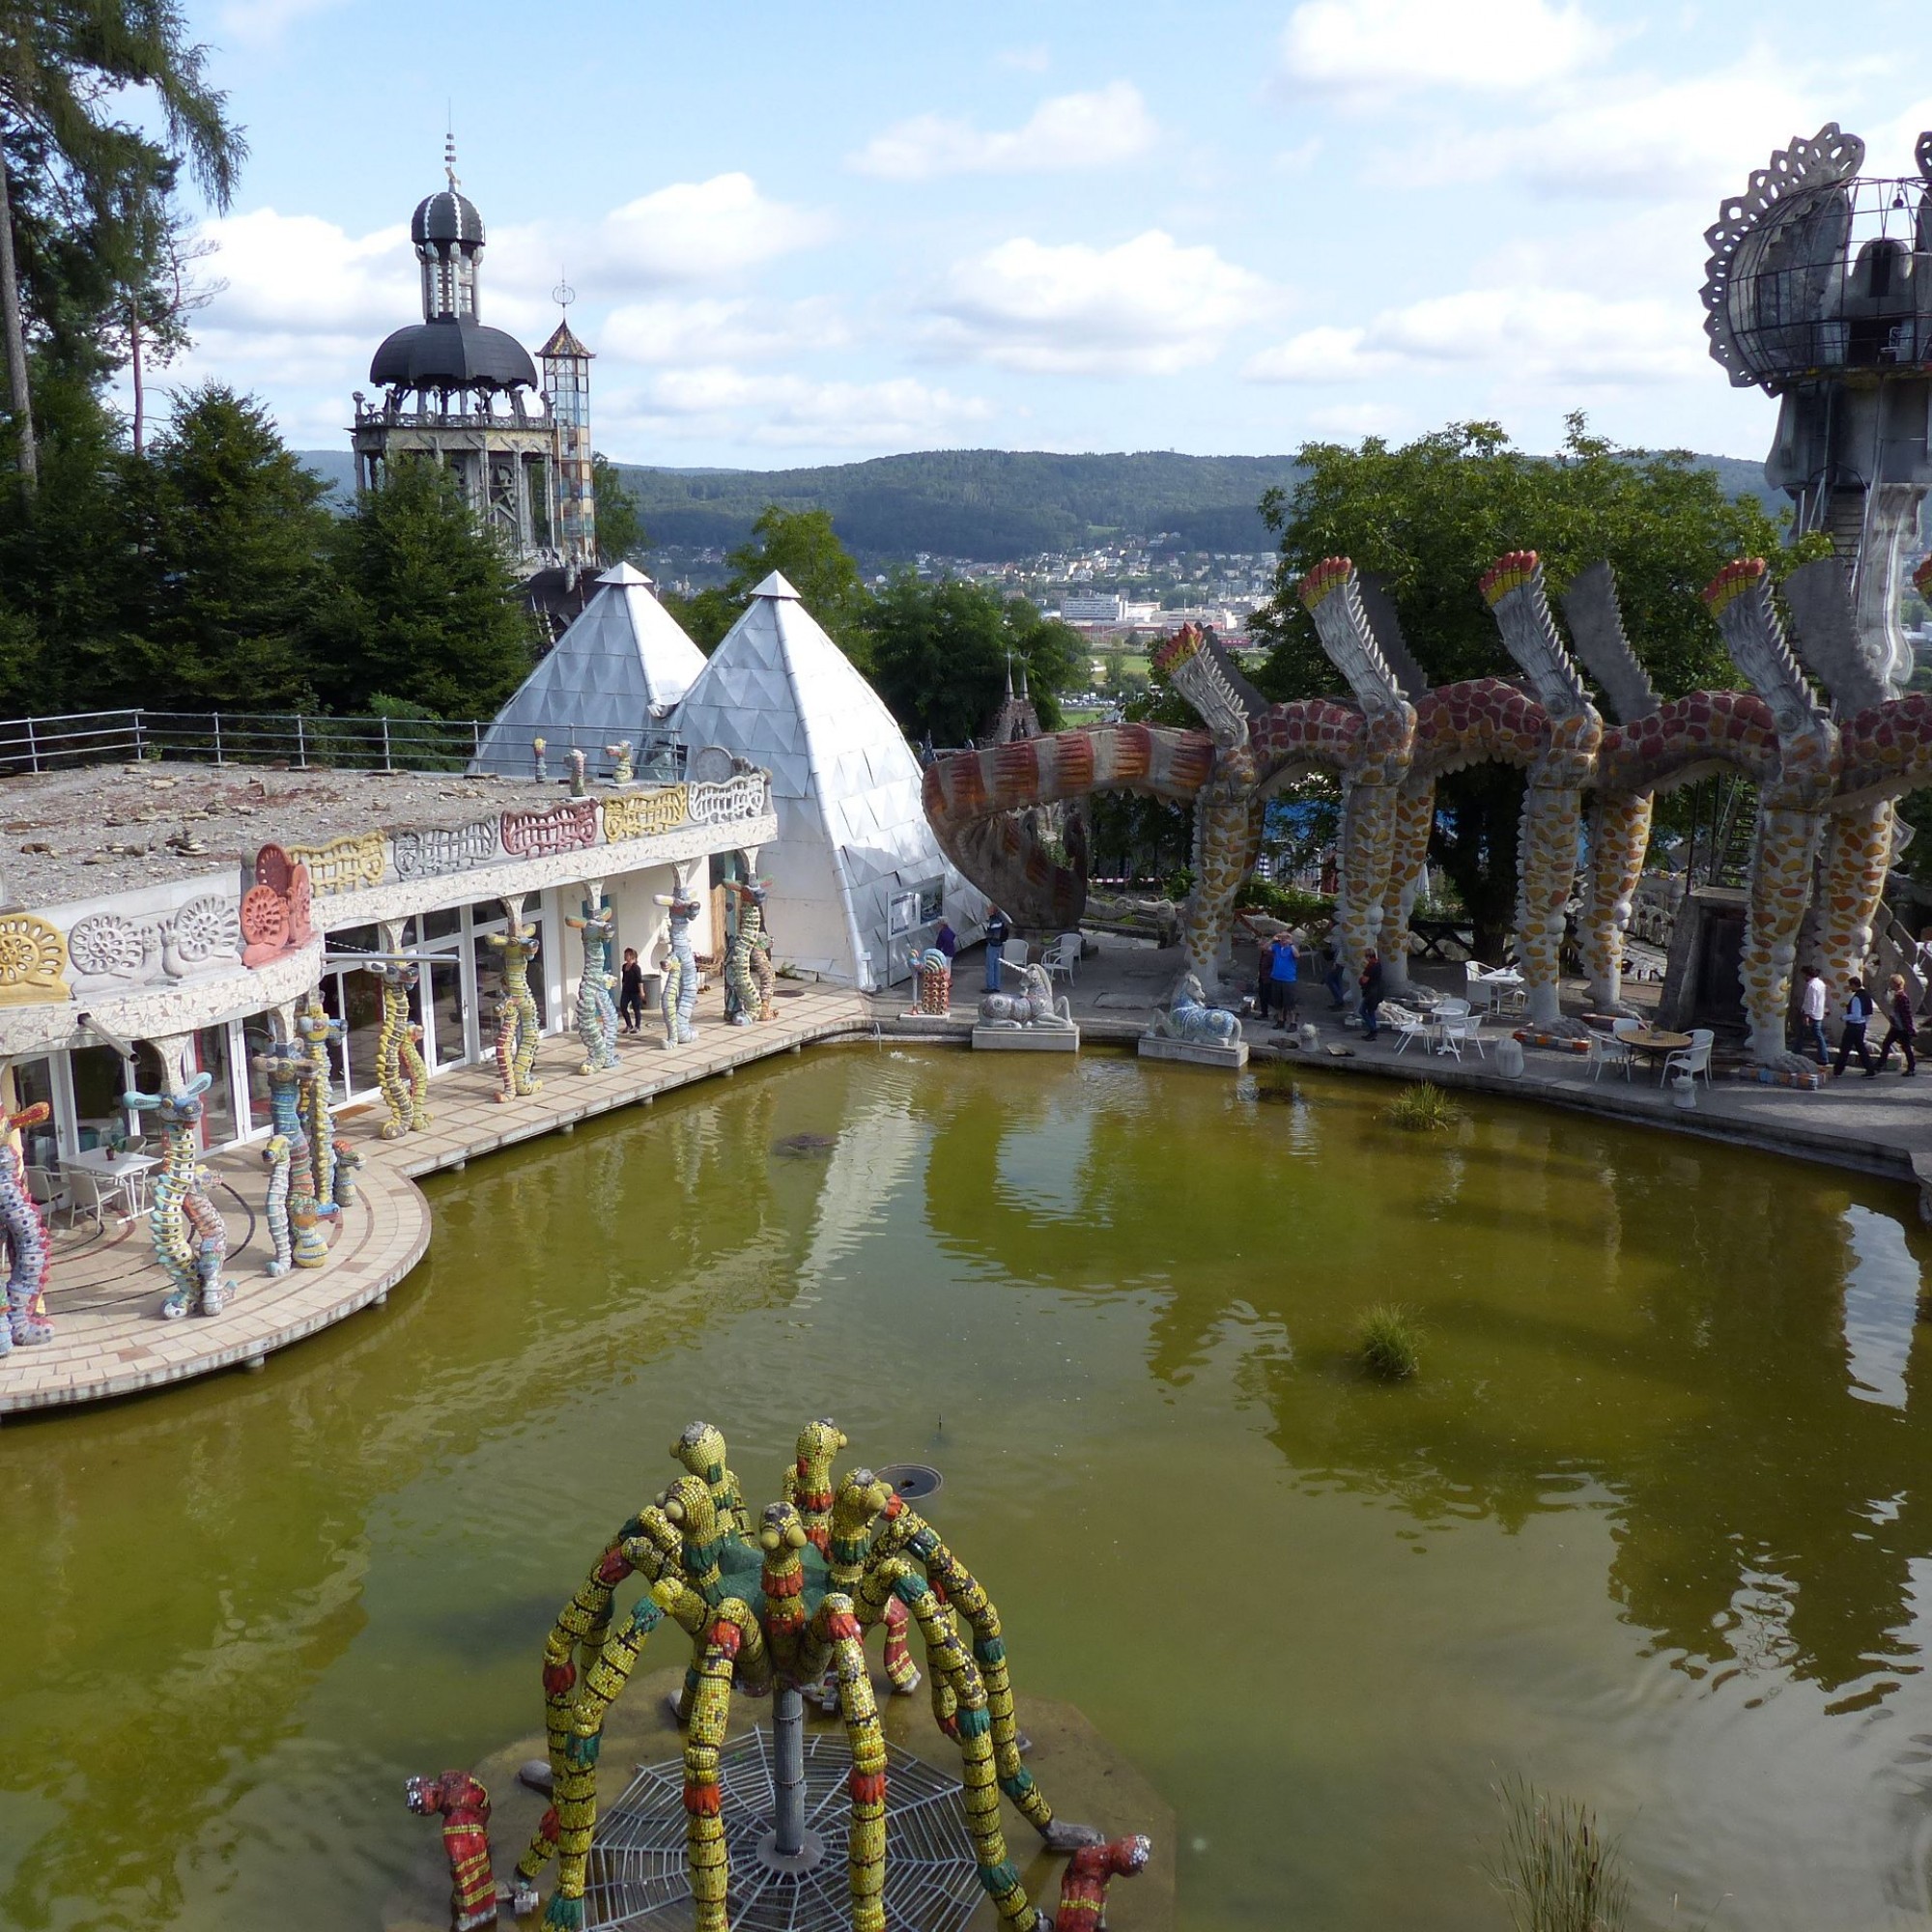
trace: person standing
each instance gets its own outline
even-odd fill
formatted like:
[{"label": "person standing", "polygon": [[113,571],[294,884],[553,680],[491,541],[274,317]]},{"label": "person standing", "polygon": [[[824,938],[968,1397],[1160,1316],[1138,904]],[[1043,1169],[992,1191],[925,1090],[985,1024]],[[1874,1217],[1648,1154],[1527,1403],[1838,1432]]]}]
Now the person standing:
[{"label": "person standing", "polygon": [[950,970],[958,949],[958,937],[948,922],[942,919],[935,934],[934,945],[946,958]]},{"label": "person standing", "polygon": [[1323,982],[1331,997],[1331,1010],[1343,1010],[1347,1003],[1347,979],[1339,938],[1332,930],[1324,943],[1322,961],[1324,968]]},{"label": "person standing", "polygon": [[1294,942],[1294,933],[1291,930],[1278,934],[1275,939],[1271,966],[1271,999],[1280,1023],[1285,1027],[1292,1022],[1297,1012],[1298,950]]},{"label": "person standing", "polygon": [[1827,1009],[1828,987],[1815,963],[1809,970],[1803,991],[1799,1023],[1798,1051],[1810,1053],[1821,1066],[1829,1065],[1829,1055],[1823,1030]]},{"label": "person standing", "polygon": [[1363,1037],[1371,1040],[1378,1037],[1378,1008],[1383,996],[1383,970],[1377,949],[1372,947],[1366,950],[1365,963],[1358,981],[1361,997],[1361,1014]]},{"label": "person standing", "polygon": [[619,1015],[625,1032],[635,1034],[641,1033],[643,1015],[642,972],[636,948],[625,948],[623,954],[620,979]]},{"label": "person standing", "polygon": [[1002,911],[995,906],[990,911],[984,929],[985,959],[984,964],[984,992],[994,994],[1001,992],[1001,972],[1004,946],[1010,934],[1010,926]]},{"label": "person standing", "polygon": [[1893,974],[1888,981],[1889,1030],[1879,1051],[1877,1065],[1883,1071],[1894,1044],[1901,1046],[1904,1063],[1903,1075],[1910,1078],[1916,1071],[1915,1037],[1916,1023],[1910,993],[1904,976]]},{"label": "person standing", "polygon": [[1849,1058],[1855,1053],[1866,1077],[1875,1075],[1866,1042],[1867,1029],[1874,1010],[1874,1003],[1861,979],[1855,975],[1849,980],[1849,992],[1838,1050],[1833,1066],[1834,1076],[1845,1073]]}]

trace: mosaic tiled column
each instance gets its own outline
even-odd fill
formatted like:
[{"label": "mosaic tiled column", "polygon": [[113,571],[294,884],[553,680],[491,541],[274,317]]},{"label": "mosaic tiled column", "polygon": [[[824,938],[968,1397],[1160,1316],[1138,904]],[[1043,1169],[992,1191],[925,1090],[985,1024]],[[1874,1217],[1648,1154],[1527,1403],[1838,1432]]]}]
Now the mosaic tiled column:
[{"label": "mosaic tiled column", "polygon": [[1352,984],[1361,974],[1368,949],[1378,944],[1396,833],[1399,788],[1390,784],[1355,784],[1349,787],[1345,798],[1338,845],[1338,877],[1335,917],[1335,940],[1347,980]]},{"label": "mosaic tiled column", "polygon": [[1740,967],[1752,1059],[1774,1067],[1788,1058],[1784,1037],[1798,936],[1809,901],[1813,866],[1822,832],[1821,815],[1809,810],[1772,809],[1760,810],[1751,861],[1747,936]]},{"label": "mosaic tiled column", "polygon": [[1187,967],[1208,984],[1216,979],[1221,961],[1229,955],[1235,902],[1245,874],[1245,859],[1265,808],[1253,791],[1209,784],[1196,803],[1194,846],[1195,879],[1184,916],[1183,940]]},{"label": "mosaic tiled column", "polygon": [[1427,861],[1428,846],[1435,816],[1435,780],[1426,779],[1401,786],[1396,795],[1391,854],[1383,895],[1379,944],[1382,954],[1385,991],[1394,996],[1409,984],[1410,920]]},{"label": "mosaic tiled column", "polygon": [[1600,1012],[1629,1013],[1622,1000],[1623,939],[1633,915],[1634,898],[1646,856],[1655,797],[1647,792],[1634,796],[1598,796],[1591,812],[1588,884],[1579,923],[1580,950],[1593,1006]]},{"label": "mosaic tiled column", "polygon": [[1873,949],[1873,929],[1883,896],[1892,848],[1895,810],[1891,800],[1881,800],[1832,812],[1825,820],[1817,926],[1818,960],[1834,999],[1842,998],[1851,975],[1865,975]]}]

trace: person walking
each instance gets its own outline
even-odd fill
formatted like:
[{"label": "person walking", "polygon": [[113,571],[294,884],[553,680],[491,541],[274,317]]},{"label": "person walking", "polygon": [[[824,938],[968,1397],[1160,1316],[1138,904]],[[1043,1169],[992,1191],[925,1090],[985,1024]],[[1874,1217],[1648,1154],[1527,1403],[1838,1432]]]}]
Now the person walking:
[{"label": "person walking", "polygon": [[1324,944],[1321,961],[1324,967],[1323,983],[1331,997],[1331,1010],[1343,1010],[1347,1004],[1347,979],[1339,940],[1332,930]]},{"label": "person walking", "polygon": [[1916,1020],[1907,982],[1903,975],[1893,974],[1888,982],[1889,1030],[1879,1051],[1877,1065],[1880,1070],[1885,1069],[1894,1043],[1901,1047],[1904,1064],[1902,1071],[1905,1077],[1911,1077],[1916,1071],[1915,1033]]},{"label": "person walking", "polygon": [[1821,1066],[1829,1065],[1829,1055],[1823,1030],[1827,1010],[1828,987],[1817,967],[1814,963],[1809,970],[1802,994],[1797,1045],[1801,1053],[1810,1053]]},{"label": "person walking", "polygon": [[1366,950],[1365,963],[1358,981],[1361,997],[1361,1016],[1363,1037],[1371,1040],[1378,1037],[1378,1009],[1383,997],[1383,970],[1377,949],[1372,947]]},{"label": "person walking", "polygon": [[1834,1075],[1843,1076],[1850,1057],[1856,1054],[1866,1076],[1873,1077],[1875,1073],[1866,1043],[1867,1029],[1874,1010],[1874,1003],[1861,979],[1852,975],[1837,1055],[1833,1066]]},{"label": "person walking", "polygon": [[1271,1001],[1280,1023],[1285,1027],[1291,1024],[1297,1012],[1298,950],[1294,942],[1294,933],[1291,930],[1276,935],[1270,972],[1270,987]]},{"label": "person walking", "polygon": [[620,978],[619,1015],[625,1032],[635,1034],[641,1033],[643,1015],[642,972],[636,948],[625,948],[623,954]]},{"label": "person walking", "polygon": [[984,964],[984,991],[989,994],[1000,993],[1003,952],[1004,946],[1010,935],[1010,925],[1003,912],[995,906],[990,911],[984,929],[985,959]]},{"label": "person walking", "polygon": [[935,933],[934,944],[946,958],[950,968],[958,951],[958,937],[948,922],[942,919]]}]

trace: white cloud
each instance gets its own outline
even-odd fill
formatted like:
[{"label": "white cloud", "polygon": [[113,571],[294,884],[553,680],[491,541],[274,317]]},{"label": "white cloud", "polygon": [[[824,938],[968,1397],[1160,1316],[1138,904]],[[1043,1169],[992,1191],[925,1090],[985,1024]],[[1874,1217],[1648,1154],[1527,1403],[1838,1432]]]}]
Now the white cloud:
[{"label": "white cloud", "polygon": [[620,423],[628,416],[657,434],[712,441],[723,436],[762,443],[886,447],[924,446],[990,414],[989,406],[981,398],[966,397],[906,378],[868,383],[815,381],[789,374],[751,375],[725,364],[665,371],[638,396],[613,398],[611,413]]},{"label": "white cloud", "polygon": [[1051,374],[1165,374],[1213,359],[1231,330],[1266,309],[1272,295],[1263,278],[1222,259],[1210,245],[1181,246],[1161,230],[1151,230],[1108,250],[1081,243],[1051,246],[1020,237],[956,266],[930,305],[937,319],[925,338],[935,346],[1017,369]]},{"label": "white cloud", "polygon": [[293,26],[305,17],[339,7],[344,0],[236,0],[222,9],[217,18],[224,33],[231,40],[257,46],[277,45]]},{"label": "white cloud", "polygon": [[924,114],[895,125],[847,160],[855,171],[893,180],[917,181],[947,174],[1063,171],[1112,166],[1143,154],[1154,143],[1158,129],[1138,90],[1128,81],[1117,80],[1095,92],[1065,95],[1044,100],[1025,125],[1014,130],[981,131],[969,122]]},{"label": "white cloud", "polygon": [[853,335],[835,298],[815,298],[787,302],[756,303],[749,299],[701,298],[685,300],[663,298],[619,306],[607,316],[600,330],[600,352],[642,363],[695,363],[711,357],[735,362],[844,347]]},{"label": "white cloud", "polygon": [[1013,71],[1038,73],[1045,71],[1050,64],[1050,50],[1045,43],[1003,49],[995,58],[997,66]]},{"label": "white cloud", "polygon": [[1575,290],[1540,287],[1496,287],[1433,298],[1384,312],[1363,327],[1312,328],[1250,358],[1242,373],[1252,381],[1316,384],[1359,382],[1406,371],[1436,375],[1457,364],[1487,367],[1519,383],[1654,384],[1705,374],[1705,347],[1692,305],[1643,298],[1607,300]]},{"label": "white cloud", "polygon": [[1593,25],[1576,4],[1557,6],[1547,0],[1306,0],[1293,11],[1281,38],[1281,73],[1296,89],[1373,99],[1426,89],[1457,89],[1491,95],[1524,92],[1577,71],[1610,46],[1610,35]]},{"label": "white cloud", "polygon": [[420,316],[419,274],[404,227],[394,225],[358,238],[317,216],[285,213],[267,208],[210,221],[202,231],[218,251],[204,265],[208,272],[229,284],[207,312],[209,327],[287,330],[312,335],[352,331],[383,333]]}]

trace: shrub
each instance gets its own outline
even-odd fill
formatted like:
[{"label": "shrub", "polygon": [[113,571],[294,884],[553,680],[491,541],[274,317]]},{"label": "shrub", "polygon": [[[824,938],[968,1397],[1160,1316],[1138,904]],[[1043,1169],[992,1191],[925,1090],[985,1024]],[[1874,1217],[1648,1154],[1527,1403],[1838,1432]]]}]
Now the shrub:
[{"label": "shrub", "polygon": [[1277,1104],[1291,1104],[1299,1097],[1299,1091],[1293,1070],[1286,1065],[1276,1063],[1259,1068],[1254,1077],[1255,1097],[1259,1101]]},{"label": "shrub", "polygon": [[1382,1111],[1387,1123],[1406,1131],[1421,1132],[1447,1130],[1464,1119],[1463,1111],[1447,1094],[1430,1082],[1424,1081],[1409,1086]]},{"label": "shrub", "polygon": [[1574,1800],[1553,1800],[1525,1781],[1511,1778],[1497,1789],[1505,1813],[1501,1848],[1489,1875],[1508,1899],[1515,1932],[1621,1932],[1629,1920],[1629,1885],[1615,1842],[1605,1839],[1591,1810]]},{"label": "shrub", "polygon": [[1250,875],[1236,892],[1236,908],[1259,910],[1293,925],[1305,926],[1325,923],[1333,919],[1334,897],[1274,883]]},{"label": "shrub", "polygon": [[1366,1369],[1379,1379],[1394,1381],[1411,1378],[1417,1372],[1423,1332],[1412,1311],[1403,1304],[1373,1305],[1361,1316],[1356,1328],[1356,1348]]}]

